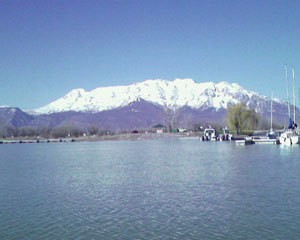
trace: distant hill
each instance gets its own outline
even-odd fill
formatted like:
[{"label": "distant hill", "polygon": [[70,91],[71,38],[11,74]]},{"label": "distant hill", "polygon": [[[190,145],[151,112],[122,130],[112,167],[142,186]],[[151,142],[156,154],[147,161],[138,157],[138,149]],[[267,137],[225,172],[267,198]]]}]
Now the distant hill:
[{"label": "distant hill", "polygon": [[30,115],[18,108],[10,107],[0,107],[0,126],[23,127],[22,126],[30,125],[34,118],[34,117]]}]

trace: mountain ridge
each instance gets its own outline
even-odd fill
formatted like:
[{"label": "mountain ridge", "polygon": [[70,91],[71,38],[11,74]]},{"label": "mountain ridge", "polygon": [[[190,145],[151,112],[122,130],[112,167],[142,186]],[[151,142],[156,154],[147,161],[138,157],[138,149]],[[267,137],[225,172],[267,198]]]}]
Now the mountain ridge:
[{"label": "mountain ridge", "polygon": [[[95,127],[104,131],[121,132],[142,129],[151,130],[154,125],[162,124],[170,129],[177,128],[195,129],[195,126],[204,126],[213,124],[217,126],[227,126],[227,110],[231,105],[242,102],[246,104],[248,108],[253,109],[261,116],[260,127],[268,128],[270,124],[271,98],[262,95],[245,89],[238,84],[225,82],[213,83],[214,82],[198,83],[191,79],[177,79],[170,81],[158,79],[160,80],[148,80],[126,86],[108,87],[102,87],[87,91],[82,88],[74,89],[61,98],[39,109],[39,113],[35,114],[31,111],[22,111],[21,109],[4,106],[0,107],[0,130],[8,136],[13,128],[21,129],[32,128],[38,130],[65,128],[77,128],[83,131]],[[276,98],[273,102],[273,121],[278,126],[282,126],[288,122],[287,103]],[[299,110],[296,117],[300,118]]]},{"label": "mountain ridge", "polygon": [[[125,107],[131,103],[142,99],[155,105],[175,110],[186,106],[195,109],[205,109],[209,108],[222,109],[226,109],[231,105],[241,102],[245,102],[247,106],[254,108],[257,112],[261,111],[259,103],[269,101],[269,98],[252,91],[247,90],[235,83],[222,82],[216,83],[210,82],[198,83],[191,79],[176,79],[172,81],[158,79],[154,80],[147,80],[129,85],[125,86],[104,87],[100,87],[90,91],[87,91],[82,88],[74,89],[62,97],[40,108],[33,110],[40,114],[46,114],[58,112],[76,111],[81,112],[98,112],[116,109],[121,107]],[[254,101],[258,104],[253,104]],[[277,101],[284,103],[277,99]]]}]

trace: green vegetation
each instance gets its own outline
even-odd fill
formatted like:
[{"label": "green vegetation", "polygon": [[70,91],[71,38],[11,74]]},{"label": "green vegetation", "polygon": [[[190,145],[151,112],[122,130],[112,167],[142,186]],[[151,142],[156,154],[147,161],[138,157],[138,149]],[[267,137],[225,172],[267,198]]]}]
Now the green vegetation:
[{"label": "green vegetation", "polygon": [[230,129],[235,130],[237,134],[243,134],[241,133],[247,134],[251,133],[258,126],[259,120],[259,115],[252,109],[248,109],[244,103],[240,103],[232,106],[228,108],[227,118],[228,124]]}]

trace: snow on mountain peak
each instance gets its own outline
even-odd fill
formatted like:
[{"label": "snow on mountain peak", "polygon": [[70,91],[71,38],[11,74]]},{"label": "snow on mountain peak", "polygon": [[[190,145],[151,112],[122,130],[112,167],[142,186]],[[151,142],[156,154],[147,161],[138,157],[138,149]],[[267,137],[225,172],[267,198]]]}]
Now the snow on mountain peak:
[{"label": "snow on mountain peak", "polygon": [[85,90],[82,88],[77,88],[79,89],[75,89],[69,92],[65,97],[66,98],[74,98],[74,99],[82,97],[85,93]]},{"label": "snow on mountain peak", "polygon": [[0,105],[0,108],[9,108],[11,106],[5,105]]},{"label": "snow on mountain peak", "polygon": [[217,109],[226,108],[230,105],[242,101],[247,101],[254,96],[258,98],[263,97],[255,93],[244,89],[237,84],[225,82],[213,83],[214,82],[197,83],[192,79],[177,79],[170,81],[159,79],[154,80],[148,80],[130,85],[126,86],[106,87],[100,87],[90,91],[86,91],[81,88],[73,90],[63,97],[45,106],[35,110],[37,113],[48,113],[70,111],[89,111],[96,112],[114,109],[125,106],[133,102],[141,99],[168,108],[175,109],[186,106],[196,109],[201,108],[208,108],[212,107]]}]

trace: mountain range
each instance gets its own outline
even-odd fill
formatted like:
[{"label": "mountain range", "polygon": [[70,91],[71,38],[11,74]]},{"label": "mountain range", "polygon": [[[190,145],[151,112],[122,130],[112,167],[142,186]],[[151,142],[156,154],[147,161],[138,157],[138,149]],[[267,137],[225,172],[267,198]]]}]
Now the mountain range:
[{"label": "mountain range", "polygon": [[231,105],[240,102],[244,102],[250,107],[254,108],[258,112],[264,111],[264,103],[268,102],[270,99],[251,91],[246,90],[237,84],[232,84],[225,82],[215,83],[211,82],[203,83],[197,83],[191,79],[176,79],[173,81],[159,80],[149,80],[127,86],[105,87],[95,89],[91,91],[86,91],[83,89],[75,89],[71,91],[63,97],[43,107],[34,110],[40,114],[71,111],[82,112],[100,112],[119,108],[127,106],[133,102],[137,102],[141,99],[145,101],[161,107],[173,110],[177,110],[184,107],[188,107],[194,109],[203,109],[213,108],[217,110],[226,109]]},{"label": "mountain range", "polygon": [[[25,127],[23,126],[53,128],[61,126],[71,125],[82,128],[86,128],[90,126],[96,126],[101,129],[113,131],[120,131],[136,129],[148,129],[158,124],[175,127],[193,128],[197,124],[212,124],[225,125],[227,109],[234,104],[242,102],[257,112],[267,121],[270,117],[270,110],[271,100],[270,98],[245,89],[238,84],[225,82],[213,83],[214,82],[198,83],[191,79],[177,79],[170,81],[158,79],[159,80],[148,80],[130,85],[126,86],[105,87],[97,88],[91,91],[87,91],[83,89],[75,89],[71,91],[64,96],[44,106],[29,112],[25,112],[18,108],[0,107],[0,126]],[[282,126],[287,117],[287,103],[278,99],[273,99],[273,114],[274,120]]]}]

